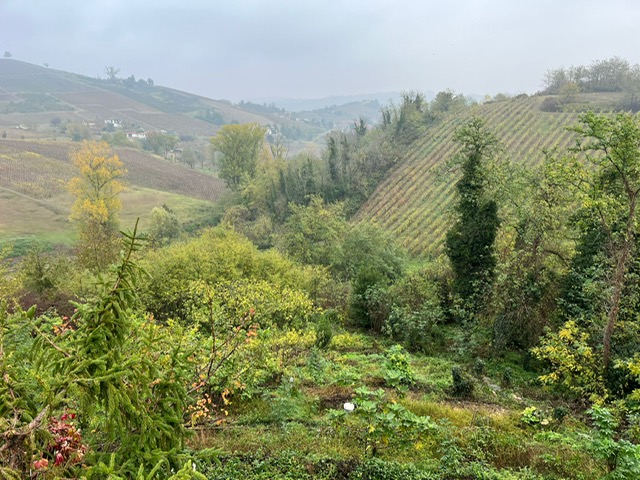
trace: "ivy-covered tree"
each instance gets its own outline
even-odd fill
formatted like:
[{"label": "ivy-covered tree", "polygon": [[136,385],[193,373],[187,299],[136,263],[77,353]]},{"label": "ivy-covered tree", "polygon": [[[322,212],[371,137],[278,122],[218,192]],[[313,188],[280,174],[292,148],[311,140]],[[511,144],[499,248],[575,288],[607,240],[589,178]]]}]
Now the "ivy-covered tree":
[{"label": "ivy-covered tree", "polygon": [[499,148],[498,139],[487,130],[482,119],[474,118],[456,131],[455,139],[460,145],[460,150],[451,165],[460,169],[462,174],[456,185],[458,196],[455,208],[455,222],[446,235],[446,253],[451,262],[454,278],[454,292],[464,301],[464,307],[476,312],[481,308],[483,292],[491,284],[495,263],[493,248],[499,223],[497,203],[487,193],[486,162],[495,156]]}]

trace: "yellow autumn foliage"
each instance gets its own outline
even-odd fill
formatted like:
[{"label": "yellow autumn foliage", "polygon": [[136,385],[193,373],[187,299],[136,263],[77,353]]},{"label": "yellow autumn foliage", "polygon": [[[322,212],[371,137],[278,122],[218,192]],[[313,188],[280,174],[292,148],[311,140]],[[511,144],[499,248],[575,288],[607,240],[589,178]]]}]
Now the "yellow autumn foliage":
[{"label": "yellow autumn foliage", "polygon": [[113,155],[107,142],[85,141],[81,146],[70,153],[70,157],[79,174],[68,182],[67,189],[75,198],[70,218],[79,222],[78,259],[83,266],[90,268],[101,269],[116,259],[119,248],[117,217],[121,207],[119,195],[126,189],[123,179],[127,172],[117,155]]},{"label": "yellow autumn foliage", "polygon": [[533,354],[538,358],[547,362],[551,365],[551,371],[539,377],[541,382],[549,385],[554,384],[563,386],[578,395],[587,397],[593,402],[599,402],[607,397],[608,393],[603,380],[602,363],[589,343],[589,334],[582,330],[575,321],[567,321],[559,331],[555,333],[548,332],[541,340],[540,345],[532,350]]},{"label": "yellow autumn foliage", "polygon": [[76,197],[71,214],[71,219],[89,222],[95,222],[103,224],[115,222],[121,207],[119,196],[126,188],[122,180],[127,172],[118,156],[112,153],[108,144],[102,141],[98,142],[83,142],[82,146],[70,153],[70,158],[79,171],[79,175],[71,179],[67,186],[68,191]]}]

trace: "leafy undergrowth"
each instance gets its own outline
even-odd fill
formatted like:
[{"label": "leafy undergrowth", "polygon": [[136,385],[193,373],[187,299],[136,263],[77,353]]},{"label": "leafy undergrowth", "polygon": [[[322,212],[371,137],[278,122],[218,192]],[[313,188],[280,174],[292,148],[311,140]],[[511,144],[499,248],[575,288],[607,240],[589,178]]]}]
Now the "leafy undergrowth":
[{"label": "leafy undergrowth", "polygon": [[[467,362],[452,355],[429,356],[408,353],[378,337],[345,332],[335,336],[327,349],[298,352],[268,388],[244,398],[231,398],[226,418],[216,426],[197,426],[190,443],[195,450],[211,448],[221,452],[218,461],[201,466],[201,471],[211,479],[323,478],[328,479],[558,479],[562,478],[583,479],[600,478],[606,473],[580,441],[580,432],[587,430],[583,419],[571,413],[571,404],[561,404],[537,384],[536,374],[525,370],[515,357],[486,363],[481,360]],[[451,372],[458,369],[469,390],[458,391]]]}]

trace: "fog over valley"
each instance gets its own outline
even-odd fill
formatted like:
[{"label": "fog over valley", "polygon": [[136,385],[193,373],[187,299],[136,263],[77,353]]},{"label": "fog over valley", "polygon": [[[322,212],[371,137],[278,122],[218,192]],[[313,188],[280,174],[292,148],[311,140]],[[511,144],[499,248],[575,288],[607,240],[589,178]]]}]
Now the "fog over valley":
[{"label": "fog over valley", "polygon": [[593,60],[620,56],[633,64],[639,61],[636,38],[640,4],[631,0],[614,0],[607,2],[573,0],[513,1],[506,0],[402,1],[373,0],[281,1],[245,0],[230,2],[198,0],[188,2],[151,0],[95,2],[28,0],[4,0],[0,2],[0,50],[10,52],[15,59],[90,76],[105,77],[105,65],[118,68],[121,77],[150,78],[159,84],[217,99],[240,100],[275,100],[279,98],[308,98],[411,90],[436,91],[451,89],[465,94],[532,93],[539,90],[541,76],[552,67],[589,64]]}]

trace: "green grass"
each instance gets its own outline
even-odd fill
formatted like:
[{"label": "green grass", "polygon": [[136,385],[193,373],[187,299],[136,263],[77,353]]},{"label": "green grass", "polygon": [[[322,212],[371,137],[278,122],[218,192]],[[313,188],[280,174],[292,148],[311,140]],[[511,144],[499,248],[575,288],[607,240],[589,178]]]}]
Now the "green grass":
[{"label": "green grass", "polygon": [[[63,195],[45,200],[32,199],[22,195],[4,190],[0,188],[0,203],[3,213],[0,223],[0,242],[23,244],[34,241],[71,246],[77,239],[76,226],[68,219],[73,199],[70,195]],[[140,227],[143,231],[148,228],[151,210],[163,204],[174,210],[180,222],[184,224],[207,224],[213,204],[206,201],[175,194],[145,188],[135,187],[121,195],[123,207],[120,217],[122,229],[131,229],[135,225],[136,219],[140,218]]]},{"label": "green grass", "polygon": [[[440,351],[436,355],[408,354],[416,382],[403,394],[385,384],[383,375],[384,353],[392,344],[383,337],[374,337],[360,333],[342,332],[328,350],[303,352],[294,365],[286,366],[280,379],[261,389],[249,399],[233,398],[223,423],[215,428],[199,427],[189,442],[193,449],[215,448],[221,461],[204,467],[212,478],[325,478],[329,479],[362,478],[415,478],[580,479],[599,478],[604,468],[574,443],[576,432],[587,430],[581,420],[570,415],[562,422],[553,422],[547,426],[528,426],[521,421],[522,411],[528,406],[535,406],[549,416],[556,401],[542,390],[534,400],[522,396],[535,374],[523,370],[519,354],[487,361],[481,373],[475,374],[476,390],[471,398],[455,398],[450,395],[451,367],[460,365],[472,372],[473,359],[455,357],[447,351]],[[416,415],[429,417],[438,426],[405,444],[398,443],[392,436],[388,444],[382,444],[374,460],[365,447],[364,436],[369,428],[376,428],[375,421],[367,427],[353,422],[335,423],[332,412],[341,410],[344,402],[353,400],[357,387],[384,388],[386,402],[397,402]],[[501,384],[502,371],[507,367],[514,371],[510,385]],[[386,472],[364,476],[357,471]],[[350,380],[344,383],[345,369],[350,371]],[[490,385],[502,385],[496,392]],[[477,477],[480,470],[488,477]]]}]

